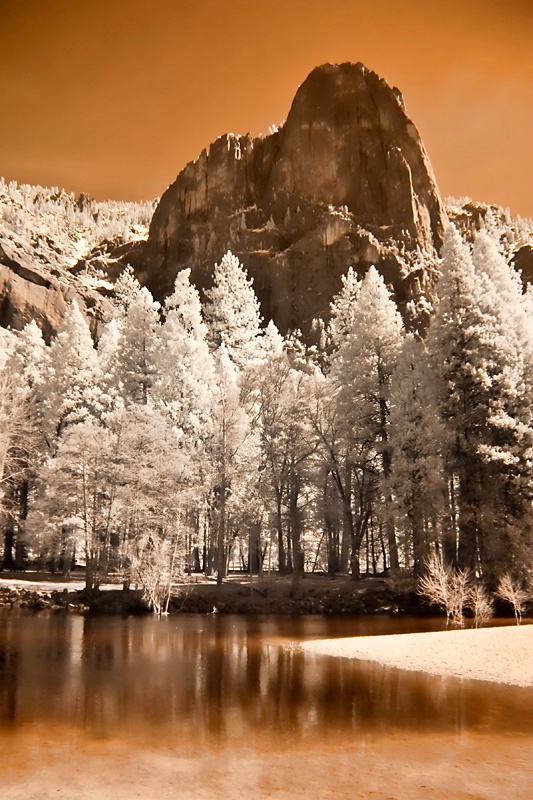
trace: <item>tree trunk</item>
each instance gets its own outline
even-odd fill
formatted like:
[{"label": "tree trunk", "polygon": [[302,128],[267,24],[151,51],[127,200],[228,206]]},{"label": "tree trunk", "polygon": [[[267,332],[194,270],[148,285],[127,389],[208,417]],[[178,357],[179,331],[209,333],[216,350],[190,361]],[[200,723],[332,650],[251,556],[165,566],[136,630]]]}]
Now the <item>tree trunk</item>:
[{"label": "tree trunk", "polygon": [[338,489],[341,496],[342,508],[342,534],[339,570],[341,574],[347,574],[350,558],[350,554],[352,547],[354,531],[352,510],[351,505],[351,466],[347,461],[345,464],[345,474],[344,487],[341,483],[340,476],[336,477]]},{"label": "tree trunk", "polygon": [[387,541],[389,553],[389,564],[391,572],[398,571],[399,565],[398,551],[394,521],[388,517],[386,524]]},{"label": "tree trunk", "polygon": [[456,478],[453,474],[449,480],[448,497],[448,504],[449,510],[447,523],[444,527],[444,530],[441,538],[442,546],[442,556],[444,561],[449,564],[456,570],[458,567],[458,543],[459,539],[458,530],[458,511],[456,499],[456,493],[455,482]]},{"label": "tree trunk", "polygon": [[259,523],[253,523],[250,530],[249,541],[249,569],[252,574],[259,574],[261,567],[261,558],[260,535],[261,529]]},{"label": "tree trunk", "polygon": [[285,548],[284,544],[283,531],[282,508],[282,491],[275,487],[276,501],[276,524],[278,539],[278,570],[280,575],[285,574],[287,569]]},{"label": "tree trunk", "polygon": [[293,575],[291,589],[291,594],[297,593],[300,579],[304,574],[304,554],[301,547],[301,534],[302,524],[301,511],[298,505],[298,501],[300,492],[300,479],[295,466],[292,466],[291,473],[289,503],[289,510],[293,564]]},{"label": "tree trunk", "polygon": [[411,504],[413,510],[409,515],[411,525],[413,553],[413,572],[415,577],[420,577],[424,574],[425,568],[425,563],[428,554],[427,549],[426,533],[424,523],[423,515],[417,511],[419,504],[416,500]]},{"label": "tree trunk", "polygon": [[4,535],[4,547],[2,567],[5,570],[13,570],[15,567],[15,563],[13,555],[14,540],[15,536],[12,524],[9,523]]},{"label": "tree trunk", "polygon": [[337,520],[334,520],[333,506],[329,482],[330,474],[326,469],[324,480],[323,489],[323,502],[324,528],[326,536],[327,546],[327,562],[328,576],[334,578],[339,569],[339,553],[338,548],[339,542],[338,529],[336,524]]},{"label": "tree trunk", "polygon": [[474,478],[470,475],[468,466],[466,466],[460,482],[461,494],[459,500],[459,523],[458,564],[460,569],[475,570],[477,565],[478,557],[478,531],[476,507],[477,503],[476,490]]},{"label": "tree trunk", "polygon": [[[379,399],[380,415],[380,422],[381,430],[380,435],[382,447],[382,461],[383,475],[386,481],[390,478],[391,470],[391,456],[388,443],[388,410],[386,398],[382,394]],[[390,568],[393,572],[399,569],[398,551],[394,521],[388,515],[386,523],[387,542],[388,544]],[[378,367],[379,382],[380,386],[384,385],[384,378]],[[389,492],[385,498],[387,506],[390,510],[391,500]]]},{"label": "tree trunk", "polygon": [[371,507],[369,503],[366,508],[361,511],[357,519],[357,524],[353,527],[350,563],[351,571],[351,576],[354,581],[360,579],[360,565],[359,561],[361,545],[363,541],[371,514]]},{"label": "tree trunk", "polygon": [[225,573],[225,552],[226,530],[226,485],[225,478],[223,478],[221,489],[220,508],[218,526],[217,551],[217,586],[220,590]]}]

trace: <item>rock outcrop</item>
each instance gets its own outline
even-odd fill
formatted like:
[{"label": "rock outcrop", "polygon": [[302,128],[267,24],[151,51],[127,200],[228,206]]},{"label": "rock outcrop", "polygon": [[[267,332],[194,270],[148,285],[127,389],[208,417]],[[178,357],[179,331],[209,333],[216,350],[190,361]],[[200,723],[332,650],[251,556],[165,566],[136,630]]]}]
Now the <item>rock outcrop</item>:
[{"label": "rock outcrop", "polygon": [[35,320],[43,332],[44,337],[48,340],[57,332],[69,303],[75,298],[86,317],[92,333],[96,338],[105,315],[105,311],[109,302],[88,288],[64,271],[59,269],[46,269],[38,260],[29,258],[22,253],[10,249],[6,243],[0,243],[0,326],[20,331],[31,319]]},{"label": "rock outcrop", "polygon": [[435,275],[420,263],[420,250],[431,263],[441,245],[446,215],[420,135],[406,113],[400,92],[360,64],[327,64],[315,69],[298,90],[286,121],[279,130],[263,138],[227,135],[218,139],[193,162],[188,164],[162,197],[153,218],[140,277],[159,300],[171,291],[178,270],[190,266],[193,280],[202,290],[210,285],[213,266],[229,248],[238,255],[252,277],[266,319],[273,318],[282,331],[300,327],[308,334],[313,317],[327,315],[330,298],[340,287],[341,277],[351,265],[362,274],[373,263],[393,287],[400,307],[415,324],[423,322],[424,299],[432,300]]},{"label": "rock outcrop", "polygon": [[57,332],[68,304],[75,298],[86,318],[96,339],[105,316],[111,311],[111,299],[114,282],[127,263],[134,265],[142,251],[154,205],[150,202],[141,204],[113,202],[99,203],[86,195],[74,196],[63,191],[5,181],[0,177],[0,326],[19,329],[34,318],[48,340]]},{"label": "rock outcrop", "polygon": [[512,259],[512,263],[515,268],[521,275],[524,286],[533,284],[533,244],[525,244],[517,249],[513,255]]}]

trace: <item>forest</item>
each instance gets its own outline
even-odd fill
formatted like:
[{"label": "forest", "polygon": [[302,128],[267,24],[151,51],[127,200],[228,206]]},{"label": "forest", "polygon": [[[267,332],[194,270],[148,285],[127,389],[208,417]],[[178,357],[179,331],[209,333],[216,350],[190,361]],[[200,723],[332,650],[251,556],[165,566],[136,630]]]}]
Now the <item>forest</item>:
[{"label": "forest", "polygon": [[298,331],[282,337],[272,322],[265,326],[250,279],[237,257],[228,252],[214,268],[213,285],[201,300],[186,268],[178,274],[173,292],[161,307],[127,267],[115,285],[114,309],[95,343],[76,301],[72,301],[58,333],[47,346],[35,321],[19,332],[2,331],[0,358],[0,493],[4,569],[22,569],[27,564],[67,573],[77,564],[85,567],[87,587],[95,587],[110,574],[150,592],[197,571],[221,581],[229,571],[290,574],[297,579],[308,572],[359,576],[404,570],[421,577],[433,555],[495,587],[503,574],[527,582],[531,565],[533,469],[533,297],[509,265],[497,238],[488,230],[481,230],[470,245],[450,224],[442,252],[437,302],[425,337],[407,331],[387,285],[374,267],[361,279],[350,269],[331,305],[329,322],[315,326],[322,331],[321,346],[305,346]]}]

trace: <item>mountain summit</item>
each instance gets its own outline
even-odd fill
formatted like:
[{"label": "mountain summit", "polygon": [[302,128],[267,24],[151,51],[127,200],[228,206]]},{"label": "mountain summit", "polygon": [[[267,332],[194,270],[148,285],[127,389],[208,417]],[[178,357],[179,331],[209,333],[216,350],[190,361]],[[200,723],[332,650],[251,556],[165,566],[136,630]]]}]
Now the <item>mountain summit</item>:
[{"label": "mountain summit", "polygon": [[308,332],[314,316],[327,316],[330,297],[340,289],[341,277],[351,265],[362,274],[374,264],[394,289],[399,305],[414,326],[424,323],[424,310],[433,296],[434,276],[420,266],[420,251],[430,263],[441,246],[446,216],[428,158],[415,125],[406,114],[401,94],[361,63],[325,64],[314,69],[297,91],[285,124],[267,137],[223,135],[186,166],[163,195],[152,220],[141,276],[158,299],[170,293],[178,270],[190,266],[193,281],[202,289],[209,287],[213,266],[229,248],[238,256],[251,275],[266,318],[273,318],[282,331],[296,327]]}]

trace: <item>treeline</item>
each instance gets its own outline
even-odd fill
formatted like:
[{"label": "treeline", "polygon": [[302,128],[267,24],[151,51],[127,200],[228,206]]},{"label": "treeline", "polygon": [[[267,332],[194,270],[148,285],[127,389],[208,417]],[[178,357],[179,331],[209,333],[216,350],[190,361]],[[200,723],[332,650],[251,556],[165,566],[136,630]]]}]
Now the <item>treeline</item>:
[{"label": "treeline", "polygon": [[489,234],[480,232],[471,248],[450,225],[443,250],[438,303],[425,341],[407,332],[382,277],[372,267],[361,281],[350,269],[332,306],[322,348],[306,349],[296,333],[283,338],[271,323],[264,329],[253,288],[237,258],[228,252],[214,269],[214,284],[203,303],[184,269],[162,309],[127,269],[115,285],[116,312],[106,325],[96,348],[81,312],[73,301],[56,338],[46,347],[35,323],[6,338],[1,372],[0,449],[4,567],[22,566],[25,559],[68,570],[75,559],[85,563],[89,587],[111,572],[142,586],[156,608],[173,580],[186,571],[201,570],[222,580],[228,568],[291,573],[296,581],[306,571],[360,574],[405,569],[422,575],[428,557],[436,552],[455,568],[466,569],[495,585],[503,573],[526,579],[530,567],[533,475],[533,301]]},{"label": "treeline", "polygon": [[119,240],[126,242],[145,236],[157,201],[147,201],[142,203],[111,201],[99,202],[84,193],[77,197],[57,187],[48,188],[35,185],[19,184],[15,181],[7,182],[0,176],[0,223],[6,234],[13,235],[37,251],[47,244],[63,253],[66,267],[71,266],[72,256],[82,257],[93,247],[105,240]]}]

